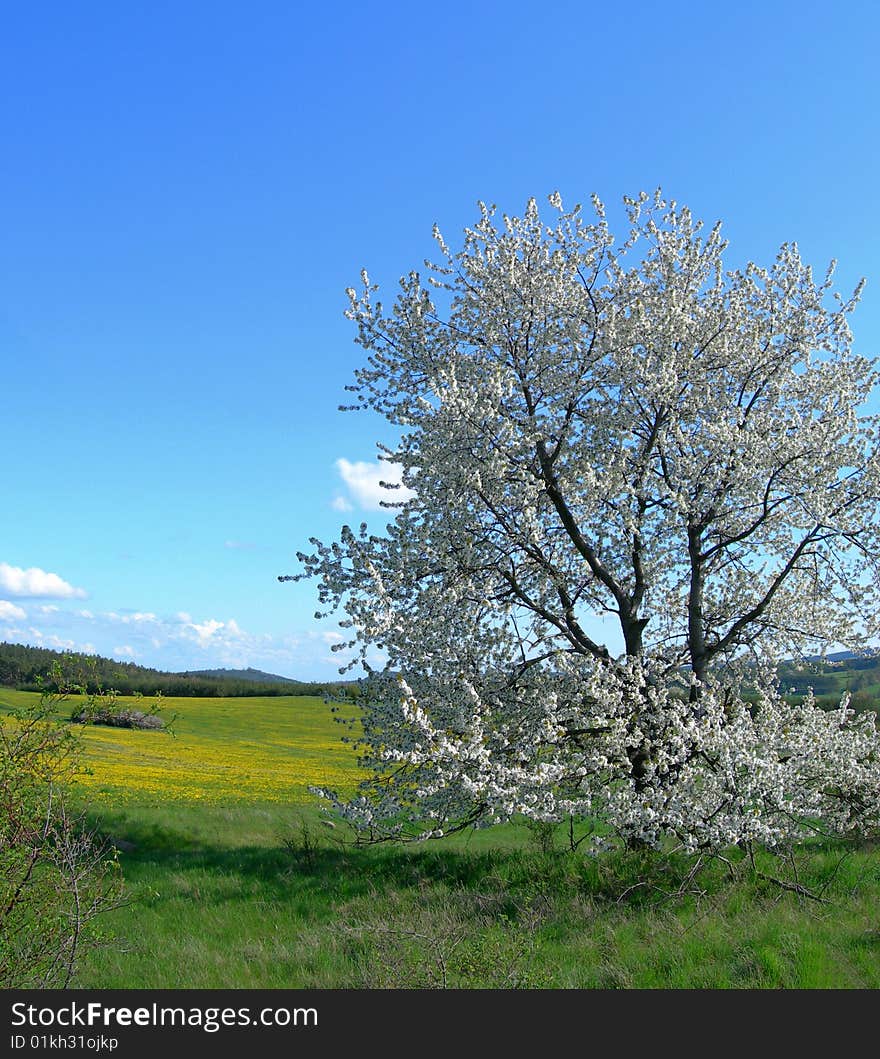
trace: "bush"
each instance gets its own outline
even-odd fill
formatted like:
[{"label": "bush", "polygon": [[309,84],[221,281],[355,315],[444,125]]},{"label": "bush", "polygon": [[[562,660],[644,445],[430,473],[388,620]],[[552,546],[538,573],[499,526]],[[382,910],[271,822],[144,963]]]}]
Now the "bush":
[{"label": "bush", "polygon": [[[101,725],[134,729],[165,730],[170,732],[173,719],[167,720],[159,717],[162,707],[162,695],[158,692],[148,710],[143,710],[121,703],[117,690],[103,688],[95,659],[79,659],[79,670],[71,677],[58,660],[52,666],[48,679],[39,682],[61,701],[72,695],[81,696],[85,702],[74,707],[69,719],[74,723]],[[134,697],[139,704],[143,697],[138,691]]]},{"label": "bush", "polygon": [[166,726],[164,721],[154,712],[146,713],[139,710],[128,708],[100,708],[91,710],[84,708],[73,712],[71,719],[74,723],[103,725],[116,727],[157,730],[164,730]]},{"label": "bush", "polygon": [[120,888],[116,860],[98,836],[87,828],[83,817],[70,811],[67,792],[80,769],[78,740],[69,727],[58,723],[55,716],[60,695],[46,691],[38,703],[4,720],[0,727],[0,983],[4,988],[67,987],[75,973],[82,947],[97,941],[94,921],[99,914],[118,903]]}]

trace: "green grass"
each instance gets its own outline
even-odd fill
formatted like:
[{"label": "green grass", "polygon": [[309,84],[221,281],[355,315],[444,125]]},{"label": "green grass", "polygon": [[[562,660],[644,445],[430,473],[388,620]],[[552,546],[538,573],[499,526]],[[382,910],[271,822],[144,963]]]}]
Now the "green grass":
[{"label": "green grass", "polygon": [[[816,845],[798,855],[797,880],[829,902],[815,902],[755,876],[739,861],[735,881],[721,863],[711,864],[678,895],[690,863],[632,852],[592,858],[566,851],[564,827],[541,850],[538,833],[512,824],[419,846],[354,847],[345,828],[326,826],[307,789],[326,761],[327,775],[352,783],[357,777],[351,750],[338,745],[339,729],[319,700],[259,700],[176,700],[177,736],[109,729],[84,732],[93,772],[82,789],[93,823],[118,845],[128,902],[103,918],[104,945],[86,953],[75,985],[84,988],[353,988],[370,987],[557,988],[877,988],[880,982],[880,859],[873,846]],[[766,874],[793,878],[789,865],[766,855],[758,865]],[[24,693],[0,691],[0,707],[21,705]],[[175,775],[175,748],[182,748],[184,780]],[[167,796],[154,782],[167,769]]]},{"label": "green grass", "polygon": [[543,853],[533,849],[527,829],[512,826],[441,844],[406,848],[346,846],[309,811],[254,805],[233,808],[174,809],[160,825],[151,811],[105,814],[103,827],[136,847],[121,854],[130,903],[107,918],[116,942],[88,957],[77,984],[82,987],[261,987],[265,988],[454,987],[683,988],[819,988],[880,986],[880,864],[873,850],[816,849],[800,858],[800,882],[824,891],[831,904],[818,904],[747,875],[734,883],[718,868],[709,868],[697,882],[703,893],[671,898],[688,866],[620,854],[593,861],[565,851]]},{"label": "green grass", "polygon": [[[310,785],[327,785],[344,790],[352,788],[358,779],[354,750],[339,741],[343,732],[321,698],[288,696],[260,698],[170,698],[163,700],[163,717],[174,718],[172,735],[164,731],[144,731],[96,726],[76,727],[82,735],[89,773],[82,777],[83,790],[95,803],[165,806],[168,802],[222,804],[262,801],[311,805]],[[0,715],[40,698],[34,693],[0,689]],[[72,698],[57,705],[58,716],[67,718],[78,699]],[[119,703],[134,704],[136,700],[124,696]]]}]

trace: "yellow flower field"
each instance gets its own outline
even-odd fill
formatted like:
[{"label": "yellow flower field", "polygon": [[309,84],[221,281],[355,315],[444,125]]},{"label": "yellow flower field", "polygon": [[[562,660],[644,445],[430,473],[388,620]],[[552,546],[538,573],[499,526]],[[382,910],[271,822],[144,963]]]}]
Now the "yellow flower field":
[{"label": "yellow flower field", "polygon": [[[76,726],[86,748],[83,762],[88,771],[79,779],[96,805],[106,800],[144,803],[172,801],[222,803],[249,801],[298,803],[315,800],[308,787],[316,784],[350,792],[359,778],[354,749],[340,741],[344,732],[321,699],[304,697],[269,697],[261,698],[180,698],[163,700],[162,716],[174,717],[173,733],[94,726]],[[33,694],[0,689],[0,714],[36,698]],[[61,717],[70,714],[70,702],[61,706]]]}]

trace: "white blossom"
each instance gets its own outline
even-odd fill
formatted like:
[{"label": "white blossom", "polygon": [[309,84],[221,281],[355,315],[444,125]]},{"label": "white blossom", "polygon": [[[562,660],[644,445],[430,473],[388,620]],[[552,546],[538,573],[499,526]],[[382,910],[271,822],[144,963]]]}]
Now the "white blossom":
[{"label": "white blossom", "polygon": [[[372,409],[400,431],[400,443],[384,457],[400,467],[407,493],[383,536],[344,528],[338,543],[313,543],[299,577],[317,577],[323,613],[341,609],[360,658],[380,645],[389,663],[364,684],[362,759],[371,776],[353,801],[324,794],[354,824],[385,833],[434,835],[523,815],[544,821],[590,815],[627,840],[656,845],[672,836],[691,851],[755,842],[772,846],[797,840],[819,827],[843,833],[876,826],[880,812],[880,751],[874,714],[789,704],[775,691],[774,663],[834,644],[860,650],[877,631],[880,546],[878,420],[860,411],[877,380],[873,363],[853,352],[848,318],[858,299],[832,292],[832,267],[818,285],[790,242],[769,266],[726,270],[720,224],[709,229],[658,193],[625,200],[631,229],[617,246],[597,199],[593,223],[552,195],[553,223],[545,226],[532,199],[522,217],[497,216],[486,204],[455,255],[435,228],[441,261],[402,278],[395,305],[386,313],[365,271],[348,309],[368,358],[353,387],[357,408]],[[626,649],[619,657],[588,631],[590,614],[614,617]]]}]

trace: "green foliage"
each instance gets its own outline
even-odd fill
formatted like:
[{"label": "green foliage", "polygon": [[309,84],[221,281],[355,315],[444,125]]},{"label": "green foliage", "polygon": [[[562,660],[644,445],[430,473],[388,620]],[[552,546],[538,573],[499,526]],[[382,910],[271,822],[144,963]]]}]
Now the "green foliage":
[{"label": "green foliage", "polygon": [[40,690],[40,683],[55,662],[60,662],[71,683],[82,685],[89,693],[112,686],[119,695],[142,694],[146,696],[217,697],[315,695],[335,698],[347,683],[305,682],[280,678],[254,670],[212,670],[177,673],[164,672],[130,663],[124,663],[98,656],[84,656],[70,651],[60,652],[25,645],[2,642],[0,646],[0,686],[24,690]]},{"label": "green foliage", "polygon": [[[120,856],[132,900],[110,920],[123,944],[87,957],[78,985],[88,988],[161,988],[172,982],[182,988],[443,988],[465,988],[880,988],[880,857],[876,848],[820,843],[799,854],[796,878],[828,904],[785,890],[754,873],[747,857],[728,865],[707,859],[692,878],[693,859],[641,850],[594,858],[570,850],[566,825],[559,826],[553,853],[539,853],[525,827],[510,825],[453,837],[444,846],[352,846],[344,829],[323,827],[316,812],[258,803],[222,806],[147,804],[103,810],[102,827],[129,846]],[[781,859],[760,853],[756,868],[768,876],[795,878]]]},{"label": "green foliage", "polygon": [[551,822],[531,819],[526,819],[523,824],[529,832],[536,847],[543,853],[550,853],[554,850],[556,834],[558,829],[557,825]]},{"label": "green foliage", "polygon": [[70,810],[68,790],[79,770],[79,744],[69,725],[60,725],[56,718],[60,694],[49,690],[36,702],[0,724],[0,985],[6,988],[65,987],[73,977],[82,949],[96,939],[94,919],[114,903],[119,893],[114,860],[99,841]]},{"label": "green foliage", "polygon": [[863,657],[850,655],[837,656],[822,660],[806,660],[801,663],[783,662],[778,669],[779,689],[793,700],[799,700],[812,688],[818,704],[826,708],[837,708],[843,694],[847,692],[851,694],[850,706],[855,710],[876,709],[880,696],[880,657],[874,654]]},{"label": "green foliage", "polygon": [[[227,785],[222,799],[177,800],[166,790],[140,789],[126,766],[127,798],[90,789],[90,823],[114,843],[126,882],[127,903],[100,921],[113,933],[113,945],[83,951],[75,983],[80,988],[353,988],[371,987],[452,988],[880,988],[880,852],[870,844],[812,843],[790,863],[780,856],[731,854],[730,863],[634,849],[591,858],[584,855],[585,820],[532,829],[520,824],[462,833],[441,846],[352,846],[347,828],[326,826],[317,808],[263,800],[259,786]],[[152,739],[168,751],[168,780],[179,772],[184,743],[207,740],[220,762],[246,740],[264,743],[268,755],[254,772],[293,766],[296,777],[332,762],[339,751],[333,721],[318,700],[252,699],[179,702],[181,739]],[[122,733],[65,727],[51,730],[89,744],[95,768],[99,769],[98,749],[116,759]],[[31,695],[10,691],[0,701],[25,705]],[[783,888],[773,879],[802,887],[803,892]],[[54,701],[56,718],[70,704]]]},{"label": "green foliage", "polygon": [[143,697],[141,693],[135,693],[135,704],[121,702],[117,689],[107,689],[103,687],[96,658],[90,656],[76,659],[72,676],[70,666],[64,665],[68,660],[53,660],[47,677],[38,677],[38,683],[47,695],[63,702],[75,695],[76,700],[70,715],[70,720],[75,723],[104,725],[113,727],[170,730],[173,719],[167,719],[159,716],[162,709],[162,692],[157,693],[152,703],[145,709],[140,708]]}]

